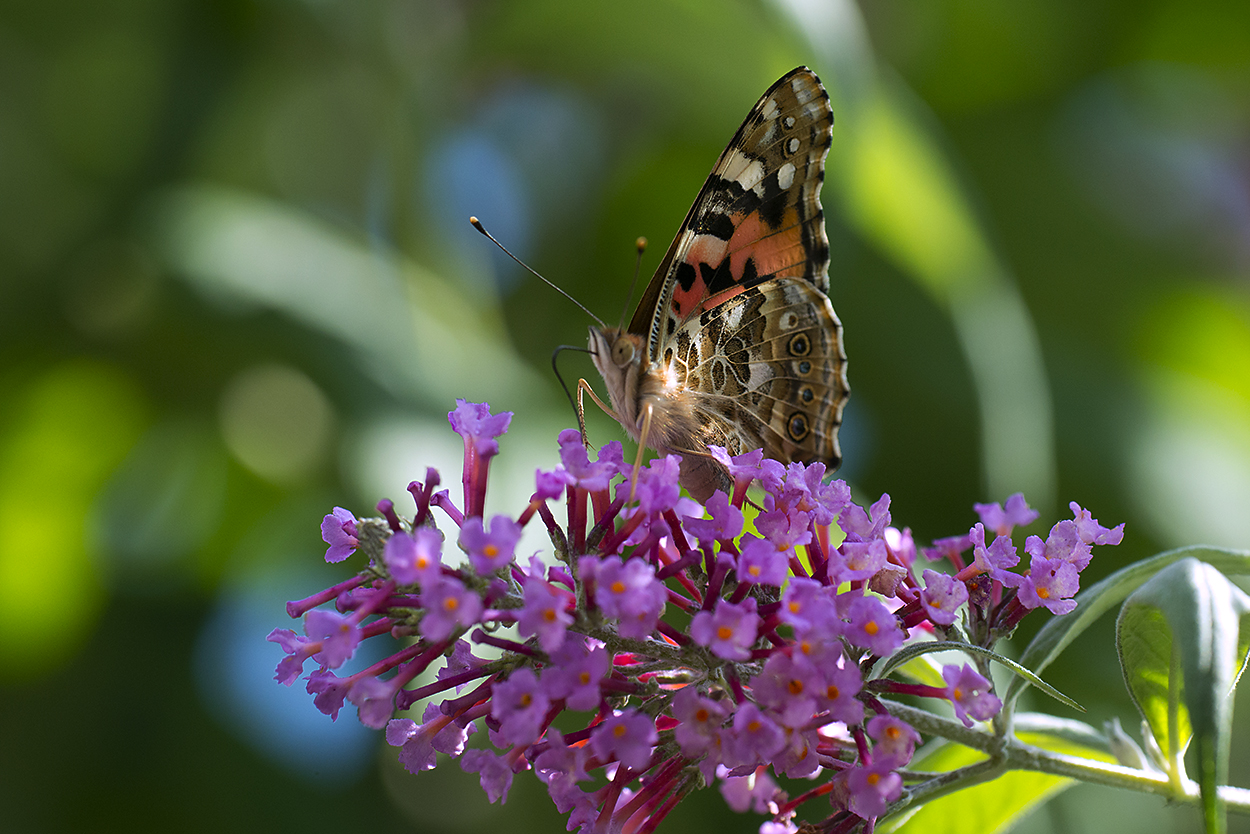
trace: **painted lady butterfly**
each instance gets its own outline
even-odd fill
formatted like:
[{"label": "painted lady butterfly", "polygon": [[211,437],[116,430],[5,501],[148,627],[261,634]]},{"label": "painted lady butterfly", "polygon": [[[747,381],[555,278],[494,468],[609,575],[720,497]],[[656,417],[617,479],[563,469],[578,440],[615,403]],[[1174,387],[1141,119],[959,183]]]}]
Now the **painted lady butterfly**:
[{"label": "painted lady butterfly", "polygon": [[777,461],[823,462],[832,469],[841,462],[837,434],[849,391],[840,323],[827,296],[829,249],[819,197],[826,156],[832,140],[833,115],[826,91],[812,70],[802,66],[785,75],[763,94],[718,160],[646,290],[626,330],[591,326],[589,343],[594,362],[606,384],[612,408],[606,408],[583,379],[579,384],[579,415],[583,389],[641,445],[683,456],[680,483],[702,503],[717,489],[731,489],[728,473],[708,454],[708,445],[723,445],[732,456],[760,447]]}]

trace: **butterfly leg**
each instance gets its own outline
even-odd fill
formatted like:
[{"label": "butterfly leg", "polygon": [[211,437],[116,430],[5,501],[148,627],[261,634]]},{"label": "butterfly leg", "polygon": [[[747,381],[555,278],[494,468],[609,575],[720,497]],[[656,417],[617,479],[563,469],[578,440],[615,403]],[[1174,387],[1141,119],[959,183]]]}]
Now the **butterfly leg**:
[{"label": "butterfly leg", "polygon": [[654,409],[652,403],[647,403],[643,414],[643,418],[636,456],[632,473],[628,503],[634,502],[638,473],[641,466],[649,435]]},{"label": "butterfly leg", "polygon": [[620,417],[596,395],[590,383],[581,377],[578,382],[577,404],[576,408],[582,440],[587,449],[591,448],[588,437],[585,421],[585,411],[583,397],[583,392],[588,393],[593,402],[603,411],[619,423],[622,422]]}]

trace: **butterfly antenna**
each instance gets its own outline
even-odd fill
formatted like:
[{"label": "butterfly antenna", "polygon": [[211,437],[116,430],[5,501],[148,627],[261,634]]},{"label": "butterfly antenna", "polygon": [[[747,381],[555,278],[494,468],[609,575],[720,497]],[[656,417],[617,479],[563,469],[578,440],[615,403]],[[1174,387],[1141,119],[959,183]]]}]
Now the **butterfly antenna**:
[{"label": "butterfly antenna", "polygon": [[630,307],[634,290],[636,286],[640,271],[641,260],[647,246],[647,239],[641,236],[636,239],[636,247],[637,253],[634,274],[622,313],[618,330],[623,330],[624,324],[624,319]]},{"label": "butterfly antenna", "polygon": [[554,350],[551,361],[552,367],[555,374],[569,401],[576,415],[577,409],[576,403],[570,390],[560,373],[557,364],[557,360],[560,353],[566,350],[570,350],[579,352],[590,353],[589,349],[577,346],[567,345],[561,345]]},{"label": "butterfly antenna", "polygon": [[606,324],[598,317],[567,292],[543,276],[519,259],[497,240],[485,228],[476,216],[471,216],[469,220],[473,227],[490,240],[514,261],[536,277],[567,298],[598,323],[600,327],[606,329]]}]

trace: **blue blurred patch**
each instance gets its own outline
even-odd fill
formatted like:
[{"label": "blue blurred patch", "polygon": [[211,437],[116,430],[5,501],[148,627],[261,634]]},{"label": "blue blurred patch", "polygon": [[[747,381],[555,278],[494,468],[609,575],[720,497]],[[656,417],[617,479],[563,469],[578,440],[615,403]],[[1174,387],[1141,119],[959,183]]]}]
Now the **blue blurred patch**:
[{"label": "blue blurred patch", "polygon": [[[264,639],[274,627],[290,628],[302,634],[302,622],[287,618],[284,603],[299,594],[317,591],[316,579],[327,579],[325,571],[301,576],[291,573],[271,574],[255,586],[223,592],[216,609],[205,624],[195,647],[196,684],[207,709],[235,736],[278,765],[316,783],[356,781],[370,768],[381,735],[359,724],[353,706],[346,704],[335,722],[317,710],[301,679],[289,688],[274,681],[274,669],[283,656],[279,646]],[[363,645],[355,658],[337,673],[349,674],[381,658],[380,649],[368,644]],[[311,659],[305,665],[306,673],[318,668]]]}]

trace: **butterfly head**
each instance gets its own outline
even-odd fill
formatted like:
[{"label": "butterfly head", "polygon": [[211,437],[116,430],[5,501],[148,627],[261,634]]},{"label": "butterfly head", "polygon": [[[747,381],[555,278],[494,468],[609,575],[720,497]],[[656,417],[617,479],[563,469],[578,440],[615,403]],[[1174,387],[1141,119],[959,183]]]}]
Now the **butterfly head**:
[{"label": "butterfly head", "polygon": [[627,429],[633,425],[637,415],[638,405],[639,380],[645,363],[646,346],[642,336],[615,328],[591,326],[589,330],[589,348],[594,364],[604,379],[613,408],[623,419]]}]

